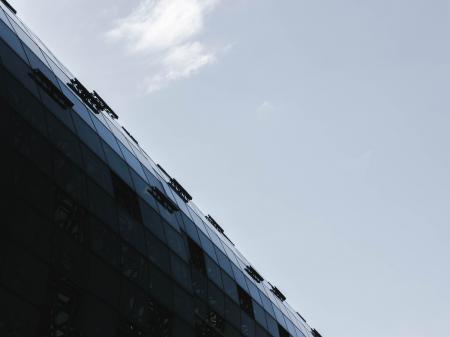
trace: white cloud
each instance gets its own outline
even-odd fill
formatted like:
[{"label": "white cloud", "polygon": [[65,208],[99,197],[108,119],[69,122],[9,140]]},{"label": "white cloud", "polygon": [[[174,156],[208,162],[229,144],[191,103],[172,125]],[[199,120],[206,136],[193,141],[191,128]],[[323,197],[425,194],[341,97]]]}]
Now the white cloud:
[{"label": "white cloud", "polygon": [[257,111],[257,118],[262,121],[269,119],[272,114],[274,110],[274,107],[272,103],[268,101],[264,101],[258,106]]},{"label": "white cloud", "polygon": [[146,82],[147,91],[152,92],[162,88],[172,81],[189,77],[205,65],[215,62],[216,58],[213,52],[207,50],[201,43],[196,41],[192,43],[187,43],[183,45],[174,47],[169,50],[159,64],[162,66],[161,72],[147,79]]},{"label": "white cloud", "polygon": [[197,40],[198,36],[203,30],[206,15],[218,4],[220,0],[143,0],[137,8],[128,16],[119,20],[114,28],[108,32],[108,36],[114,40],[125,42],[128,50],[133,53],[145,57],[152,57],[151,70],[152,74],[145,79],[146,91],[151,92],[161,89],[171,82],[179,79],[186,78],[197,72],[201,68],[216,61],[216,51]]},{"label": "white cloud", "polygon": [[268,101],[263,101],[260,105],[257,110],[260,111],[264,111],[271,110],[273,109],[273,105]]}]

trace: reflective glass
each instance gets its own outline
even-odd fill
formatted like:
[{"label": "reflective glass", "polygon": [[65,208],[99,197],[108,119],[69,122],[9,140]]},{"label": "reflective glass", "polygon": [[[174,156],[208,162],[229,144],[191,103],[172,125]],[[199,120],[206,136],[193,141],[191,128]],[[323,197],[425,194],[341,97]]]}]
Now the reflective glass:
[{"label": "reflective glass", "polygon": [[274,313],[272,304],[270,300],[263,294],[261,294],[261,297],[263,304],[265,310],[274,317],[275,317],[275,313]]},{"label": "reflective glass", "polygon": [[267,324],[265,316],[266,315],[264,309],[257,303],[253,301],[253,306],[254,316],[257,322],[262,326],[267,329]]},{"label": "reflective glass", "polygon": [[215,248],[216,256],[217,254],[219,264],[229,275],[233,275],[233,273],[230,260],[228,258],[224,253],[217,248]]},{"label": "reflective glass", "polygon": [[280,309],[274,304],[273,303],[274,313],[275,311],[275,316],[279,324],[283,326],[285,328],[287,328],[284,318],[284,317]]},{"label": "reflective glass", "polygon": [[215,254],[214,246],[207,236],[200,231],[199,234],[200,239],[202,247],[208,255],[212,258],[217,262],[217,258]]},{"label": "reflective glass", "polygon": [[162,225],[162,220],[158,213],[152,208],[146,204],[143,200],[139,200],[140,207],[143,219],[144,225],[150,232],[162,241],[166,241],[164,231]]},{"label": "reflective glass", "polygon": [[232,298],[237,304],[239,301],[236,283],[229,275],[222,271],[221,275],[222,277],[223,284],[223,288],[226,294]]},{"label": "reflective glass", "polygon": [[11,25],[8,18],[7,17],[7,16],[2,8],[0,6],[0,20],[7,25],[12,29]]},{"label": "reflective glass", "polygon": [[244,274],[233,264],[232,265],[233,273],[235,277],[235,279],[240,286],[247,291],[249,291],[248,290]]},{"label": "reflective glass", "polygon": [[262,305],[262,301],[259,294],[259,290],[249,278],[246,278],[246,281],[250,294],[254,300],[255,299],[260,305]]},{"label": "reflective glass", "polygon": [[171,227],[167,225],[163,225],[167,242],[170,248],[182,258],[186,261],[188,261],[188,253],[182,236],[175,230]]},{"label": "reflective glass", "polygon": [[186,290],[191,291],[192,287],[192,283],[190,275],[190,270],[187,264],[173,253],[171,253],[171,267],[172,273],[177,281],[183,286]]},{"label": "reflective glass", "polygon": [[118,142],[119,145],[121,149],[125,159],[130,166],[140,175],[142,179],[146,179],[146,177],[139,162],[129,150],[120,142]]},{"label": "reflective glass", "polygon": [[221,290],[214,285],[212,283],[208,282],[208,303],[211,308],[217,313],[222,316],[224,315],[224,300],[225,302],[224,296]]},{"label": "reflective glass", "polygon": [[92,119],[94,123],[95,127],[97,131],[101,137],[116,153],[118,155],[122,158],[122,154],[120,150],[116,140],[112,133],[107,128],[99,119],[102,116],[96,116],[94,115]]},{"label": "reflective glass", "polygon": [[266,315],[266,320],[269,333],[274,337],[279,337],[278,324],[273,317],[267,314]]},{"label": "reflective glass", "polygon": [[249,317],[245,312],[241,311],[241,332],[243,336],[248,337],[254,337],[255,335],[255,324],[252,318]]},{"label": "reflective glass", "polygon": [[74,122],[76,131],[79,136],[88,147],[100,158],[105,161],[105,158],[102,146],[99,138],[96,132],[85,123],[78,115],[74,114],[73,117]]},{"label": "reflective glass", "polygon": [[207,274],[209,279],[213,281],[215,284],[221,288],[223,287],[222,283],[220,267],[210,258],[206,255],[205,258],[205,262]]},{"label": "reflective glass", "polygon": [[110,146],[103,142],[102,141],[103,148],[108,162],[111,167],[118,176],[130,186],[133,186],[129,170],[127,164],[118,156],[116,152],[112,150]]},{"label": "reflective glass", "polygon": [[184,227],[189,237],[195,241],[196,243],[200,245],[201,244],[197,228],[191,219],[190,219],[184,214],[182,214],[182,218],[184,225]]},{"label": "reflective glass", "polygon": [[145,231],[146,244],[147,248],[147,255],[150,260],[156,265],[164,271],[168,273],[170,272],[170,256],[168,248],[148,231]]},{"label": "reflective glass", "polygon": [[0,21],[0,36],[22,59],[27,61],[27,58],[25,52],[21,43],[16,34],[9,28],[12,27],[6,24],[2,21],[1,23]]}]

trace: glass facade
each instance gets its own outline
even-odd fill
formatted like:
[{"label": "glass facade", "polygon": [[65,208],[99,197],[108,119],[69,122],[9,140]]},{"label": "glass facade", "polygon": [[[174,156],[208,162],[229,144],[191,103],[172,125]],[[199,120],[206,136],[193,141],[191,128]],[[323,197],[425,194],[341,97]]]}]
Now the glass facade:
[{"label": "glass facade", "polygon": [[130,133],[118,124],[118,117],[96,92],[90,92],[82,85],[74,85],[76,79],[2,1],[0,5],[0,108],[2,121],[0,125],[2,213],[6,215],[0,227],[0,336],[59,336],[113,337],[136,336],[174,336],[315,337],[320,336],[287,303],[283,294],[260,275],[239,252],[214,219],[201,212],[181,185],[150,158]]}]

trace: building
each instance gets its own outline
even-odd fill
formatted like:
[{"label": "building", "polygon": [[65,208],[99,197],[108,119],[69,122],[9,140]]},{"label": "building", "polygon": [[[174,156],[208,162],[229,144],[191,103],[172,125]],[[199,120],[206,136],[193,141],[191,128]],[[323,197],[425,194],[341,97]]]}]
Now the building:
[{"label": "building", "polygon": [[192,198],[179,182],[149,158],[133,136],[117,122],[118,116],[96,91],[89,90],[72,75],[18,18],[14,9],[6,0],[0,0],[0,57],[1,165],[2,219],[0,227],[0,337],[185,337],[203,336],[288,337],[319,337],[319,333],[309,327],[301,316],[289,306],[282,292],[266,280],[239,252],[213,217],[202,213],[192,202]]}]

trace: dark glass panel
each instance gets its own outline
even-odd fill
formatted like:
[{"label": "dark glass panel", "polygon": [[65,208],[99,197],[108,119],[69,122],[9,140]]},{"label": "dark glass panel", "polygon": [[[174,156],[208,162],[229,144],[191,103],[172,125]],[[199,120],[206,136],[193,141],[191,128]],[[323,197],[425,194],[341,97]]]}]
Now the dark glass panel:
[{"label": "dark glass panel", "polygon": [[88,289],[96,296],[100,298],[107,303],[111,304],[114,308],[118,308],[118,302],[120,290],[120,279],[118,272],[109,265],[101,260],[94,255],[90,255],[89,260],[89,268]]},{"label": "dark glass panel", "polygon": [[194,292],[196,295],[205,301],[207,300],[207,280],[203,275],[203,274],[193,267],[191,271],[192,273],[192,284]]},{"label": "dark glass panel", "polygon": [[238,305],[237,305],[231,300],[227,297],[225,297],[225,318],[236,328],[240,329],[241,322],[240,315],[240,311],[241,311]]},{"label": "dark glass panel", "polygon": [[[76,325],[79,332],[78,336],[95,336],[114,337],[116,330],[117,314],[115,310],[100,301],[94,297],[89,295],[84,295],[81,301],[79,310],[77,314]],[[75,335],[75,331],[71,333]]]},{"label": "dark glass panel", "polygon": [[198,270],[203,273],[206,273],[206,268],[203,250],[201,248],[197,243],[192,240],[192,239],[188,238],[188,245],[190,256],[190,261],[193,266]]},{"label": "dark glass panel", "polygon": [[207,256],[205,256],[206,270],[209,279],[213,281],[217,286],[221,288],[223,287],[222,283],[221,274],[221,270],[219,266],[210,258]]},{"label": "dark glass panel", "polygon": [[229,259],[220,249],[216,248],[215,249],[216,253],[218,258],[219,264],[229,275],[233,275],[233,273],[231,263]]},{"label": "dark glass panel", "polygon": [[114,150],[116,154],[118,154],[122,159],[122,155],[116,140],[112,133],[111,132],[99,119],[100,118],[104,118],[100,115],[98,116],[94,115],[93,114],[92,119],[93,121],[96,129],[101,138]]},{"label": "dark glass panel", "polygon": [[107,160],[112,169],[123,181],[127,183],[128,186],[133,186],[129,170],[127,164],[121,159],[117,153],[113,151],[109,145],[102,141],[102,143]]},{"label": "dark glass panel", "polygon": [[125,210],[135,221],[142,223],[142,217],[138,201],[138,196],[119,176],[111,172],[113,187],[115,198],[119,206]]},{"label": "dark glass panel", "polygon": [[255,320],[262,326],[267,329],[267,325],[265,317],[266,315],[264,310],[259,304],[254,301],[253,302],[253,308]]},{"label": "dark glass panel", "polygon": [[182,259],[178,258],[175,254],[171,253],[171,265],[172,273],[175,279],[186,289],[191,292],[192,290],[192,283],[191,279],[190,270],[188,266]]},{"label": "dark glass panel", "polygon": [[113,190],[111,177],[110,170],[106,164],[98,158],[96,154],[83,145],[81,145],[82,154],[85,165],[86,172],[91,179],[93,180],[109,193],[112,197],[113,193]]},{"label": "dark glass panel", "polygon": [[157,237],[162,241],[166,241],[162,224],[162,220],[158,213],[154,209],[147,205],[144,201],[140,199],[139,202],[140,207],[143,218],[144,226],[149,230]]},{"label": "dark glass panel", "polygon": [[57,149],[61,152],[68,158],[69,158],[79,166],[82,166],[81,156],[81,152],[78,139],[70,130],[63,125],[56,119],[50,115],[48,115],[48,130],[51,142],[55,145]]},{"label": "dark glass panel", "polygon": [[190,219],[183,213],[181,213],[182,220],[184,224],[184,229],[185,227],[186,232],[191,239],[195,241],[198,245],[201,245],[200,239],[198,234],[198,230],[196,226],[191,219]]},{"label": "dark glass panel", "polygon": [[60,187],[79,203],[86,204],[87,199],[86,180],[84,175],[81,170],[68,160],[60,153],[55,151],[53,154],[53,160],[54,174],[56,181]]},{"label": "dark glass panel", "polygon": [[102,146],[99,138],[96,132],[77,115],[75,113],[73,117],[74,120],[76,131],[78,135],[85,144],[99,157],[105,161],[105,158]]},{"label": "dark glass panel", "polygon": [[241,332],[244,337],[254,337],[255,335],[255,323],[253,319],[248,315],[245,312],[241,311]]},{"label": "dark glass panel", "polygon": [[120,142],[118,142],[119,145],[126,161],[134,170],[136,172],[144,179],[145,175],[139,162],[133,154]]},{"label": "dark glass panel", "polygon": [[227,337],[240,337],[242,336],[237,329],[236,329],[231,325],[227,323],[225,323],[225,327],[224,336]]},{"label": "dark glass panel", "polygon": [[268,330],[272,336],[276,337],[280,337],[279,334],[278,327],[278,323],[270,315],[266,314],[266,318]]},{"label": "dark glass panel", "polygon": [[232,265],[233,273],[235,277],[235,279],[239,285],[241,287],[247,291],[247,286],[244,274],[233,264]]},{"label": "dark glass panel", "polygon": [[120,240],[116,234],[110,230],[111,229],[104,225],[94,218],[90,218],[89,225],[89,230],[90,246],[91,250],[112,266],[119,269],[120,263]]},{"label": "dark glass panel", "polygon": [[8,233],[4,235],[5,239],[9,237],[12,242],[18,243],[41,258],[48,261],[50,254],[50,244],[49,246],[52,228],[51,223],[32,209],[15,198],[9,199],[10,203],[6,205],[4,214],[6,215],[3,229]]},{"label": "dark glass panel", "polygon": [[167,308],[172,308],[173,304],[173,281],[163,274],[159,269],[154,267],[155,266],[150,265],[149,281],[148,288],[151,296]]},{"label": "dark glass panel", "polygon": [[209,238],[201,231],[198,231],[199,234],[202,247],[208,255],[212,258],[217,262],[217,258],[215,254],[214,246]]},{"label": "dark glass panel", "polygon": [[53,260],[53,271],[60,277],[70,281],[79,286],[83,286],[86,282],[87,274],[88,255],[84,247],[74,241],[63,231],[59,229],[55,229],[53,237],[53,250],[52,254]]},{"label": "dark glass panel", "polygon": [[258,337],[269,337],[269,335],[266,330],[263,329],[260,325],[256,324],[255,327],[255,336]]},{"label": "dark glass panel", "polygon": [[171,226],[167,225],[163,227],[166,235],[168,246],[182,258],[186,261],[188,261],[188,255],[186,246],[182,236],[174,229]]},{"label": "dark glass panel", "polygon": [[[8,245],[5,247],[6,255],[4,262],[3,269],[1,275],[1,282],[15,293],[18,294],[27,301],[38,306],[43,304],[48,275],[48,267],[32,255],[26,252],[21,248],[14,245]],[[30,284],[30,280],[32,280],[32,285]]]},{"label": "dark glass panel", "polygon": [[246,278],[246,282],[250,293],[251,297],[255,300],[261,305],[262,305],[262,301],[260,296],[260,292],[259,290],[252,281],[248,278]]},{"label": "dark glass panel", "polygon": [[180,320],[175,318],[173,322],[172,333],[171,337],[193,337],[194,333],[192,327],[188,325],[184,322]]},{"label": "dark glass panel", "polygon": [[88,193],[90,210],[94,214],[112,229],[117,232],[119,231],[118,226],[117,219],[116,206],[111,196],[95,183],[89,180],[88,181]]},{"label": "dark glass panel", "polygon": [[216,312],[221,315],[224,315],[224,295],[222,291],[210,282],[208,282],[208,303],[211,308]]},{"label": "dark glass panel", "polygon": [[71,239],[83,245],[86,239],[87,231],[86,225],[87,221],[87,213],[85,209],[73,199],[65,193],[57,190],[55,200],[55,207],[52,218],[56,228],[65,232]]},{"label": "dark glass panel", "polygon": [[288,331],[283,327],[279,324],[278,323],[278,328],[280,337],[290,337],[290,335]]},{"label": "dark glass panel", "polygon": [[170,259],[169,252],[168,248],[148,231],[145,231],[146,244],[147,248],[147,255],[150,261],[160,268],[164,271],[168,273],[170,272]]},{"label": "dark glass panel", "polygon": [[120,310],[123,315],[131,322],[135,324],[139,327],[143,327],[145,320],[146,295],[143,290],[128,280],[123,278],[121,283],[120,304]]},{"label": "dark glass panel", "polygon": [[121,269],[122,273],[126,278],[144,288],[148,285],[148,266],[145,259],[134,249],[127,244],[123,242],[121,244]]},{"label": "dark glass panel", "polygon": [[144,230],[142,224],[133,219],[128,212],[127,212],[120,207],[118,209],[118,219],[121,237],[145,256],[146,252]]},{"label": "dark glass panel", "polygon": [[174,289],[174,307],[175,313],[179,315],[183,319],[193,325],[194,319],[194,307],[192,297],[179,287],[175,286]]},{"label": "dark glass panel", "polygon": [[252,317],[253,317],[253,311],[252,300],[249,294],[244,290],[240,287],[238,285],[238,291],[240,307],[249,315]]},{"label": "dark glass panel", "polygon": [[8,336],[35,337],[38,328],[39,316],[39,310],[30,304],[18,298],[9,291],[0,286],[0,310],[0,336],[10,337]]},{"label": "dark glass panel", "polygon": [[222,274],[223,288],[226,294],[232,298],[236,303],[239,303],[239,299],[238,294],[236,282],[227,274],[223,271],[222,270]]}]

